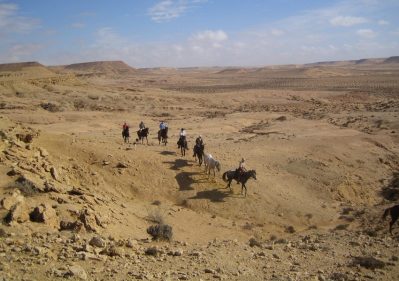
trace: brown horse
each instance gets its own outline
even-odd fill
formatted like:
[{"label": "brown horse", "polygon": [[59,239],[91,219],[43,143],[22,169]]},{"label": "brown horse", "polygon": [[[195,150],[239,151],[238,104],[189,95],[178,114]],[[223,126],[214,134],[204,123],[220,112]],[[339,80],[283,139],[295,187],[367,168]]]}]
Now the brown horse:
[{"label": "brown horse", "polygon": [[145,137],[146,140],[147,142],[147,146],[148,144],[148,138],[147,138],[149,134],[149,128],[145,128],[141,130],[139,130],[137,131],[138,139],[141,140],[142,145]]},{"label": "brown horse", "polygon": [[178,147],[181,151],[181,156],[185,156],[186,149],[187,150],[188,150],[186,137],[184,136],[180,136],[178,141],[177,143]]},{"label": "brown horse", "polygon": [[228,183],[226,187],[226,188],[229,187],[231,191],[231,183],[233,179],[237,181],[242,185],[241,193],[242,195],[245,188],[245,197],[247,193],[247,192],[246,182],[251,178],[252,178],[256,180],[256,172],[255,170],[251,170],[243,172],[241,175],[235,170],[230,170],[225,172],[222,176],[223,180]]},{"label": "brown horse", "polygon": [[386,209],[383,215],[383,219],[384,219],[389,215],[391,216],[391,220],[389,225],[389,229],[391,236],[392,234],[392,227],[394,223],[398,220],[399,216],[399,205],[395,205],[391,207]]},{"label": "brown horse", "polygon": [[166,146],[168,137],[168,129],[167,127],[164,129],[162,129],[158,131],[158,136],[159,144],[164,143],[165,147]]}]

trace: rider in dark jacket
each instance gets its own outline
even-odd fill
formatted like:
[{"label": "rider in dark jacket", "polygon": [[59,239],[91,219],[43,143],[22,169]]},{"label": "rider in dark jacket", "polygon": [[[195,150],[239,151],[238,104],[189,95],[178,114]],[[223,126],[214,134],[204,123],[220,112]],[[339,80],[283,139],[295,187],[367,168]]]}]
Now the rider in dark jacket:
[{"label": "rider in dark jacket", "polygon": [[203,140],[201,135],[200,135],[196,138],[195,142],[196,144],[193,150],[193,157],[195,157],[195,153],[196,147],[201,148],[204,146]]},{"label": "rider in dark jacket", "polygon": [[245,164],[245,160],[246,159],[242,158],[239,163],[239,167],[236,170],[234,178],[236,179],[237,183],[239,183],[239,179],[240,181],[242,175],[246,170]]}]

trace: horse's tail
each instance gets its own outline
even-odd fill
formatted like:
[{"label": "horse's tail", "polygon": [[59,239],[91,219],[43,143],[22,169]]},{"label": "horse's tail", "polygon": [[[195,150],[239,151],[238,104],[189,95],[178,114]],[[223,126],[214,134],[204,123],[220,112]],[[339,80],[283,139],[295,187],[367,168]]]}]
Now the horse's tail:
[{"label": "horse's tail", "polygon": [[384,212],[384,213],[382,217],[384,219],[390,214],[391,208],[387,208]]},{"label": "horse's tail", "polygon": [[228,179],[227,173],[228,175],[228,171],[227,171],[223,173],[222,177],[225,182],[229,181],[228,180],[227,177]]}]

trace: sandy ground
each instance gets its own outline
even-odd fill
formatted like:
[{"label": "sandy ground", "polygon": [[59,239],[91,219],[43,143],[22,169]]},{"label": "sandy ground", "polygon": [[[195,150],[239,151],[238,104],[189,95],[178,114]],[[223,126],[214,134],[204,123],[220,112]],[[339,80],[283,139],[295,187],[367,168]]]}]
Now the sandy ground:
[{"label": "sandy ground", "polygon": [[[394,228],[392,237],[388,231],[388,220],[381,219],[384,210],[398,202],[399,132],[399,65],[371,64],[367,65],[264,69],[156,69],[136,70],[120,76],[114,69],[107,74],[90,73],[74,75],[58,67],[56,73],[39,65],[0,76],[0,196],[3,200],[0,215],[5,218],[0,230],[0,277],[6,280],[53,280],[67,278],[90,280],[333,280],[398,280],[399,227]],[[258,177],[247,182],[248,196],[241,195],[241,186],[233,182],[231,191],[222,179],[223,172],[236,168],[242,156],[246,159],[248,169],[255,169]],[[205,142],[205,151],[221,162],[221,170],[208,176],[191,155],[194,139],[201,134]],[[146,231],[148,227],[161,222],[174,228],[172,241],[153,241]],[[148,144],[135,143],[136,131],[141,120],[150,128]],[[176,143],[180,127],[187,129],[189,149],[182,157]],[[160,119],[169,123],[169,141],[166,146],[158,143],[157,134]],[[120,128],[125,120],[131,127],[130,143],[123,143]],[[37,220],[32,213],[36,206],[40,215]],[[106,70],[119,66],[110,64]]]}]

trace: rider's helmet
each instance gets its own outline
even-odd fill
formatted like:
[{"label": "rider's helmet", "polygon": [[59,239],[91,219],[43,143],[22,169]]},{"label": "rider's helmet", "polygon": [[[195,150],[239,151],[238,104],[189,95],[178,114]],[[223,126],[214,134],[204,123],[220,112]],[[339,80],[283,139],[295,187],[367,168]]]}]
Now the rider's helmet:
[{"label": "rider's helmet", "polygon": [[241,162],[245,162],[245,160],[246,159],[242,158]]}]

